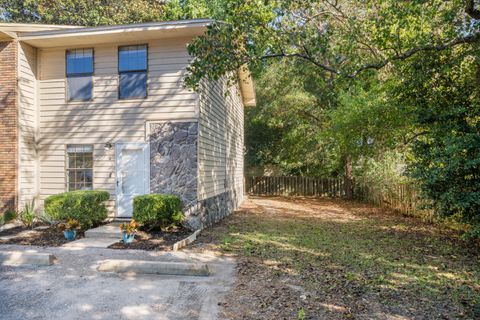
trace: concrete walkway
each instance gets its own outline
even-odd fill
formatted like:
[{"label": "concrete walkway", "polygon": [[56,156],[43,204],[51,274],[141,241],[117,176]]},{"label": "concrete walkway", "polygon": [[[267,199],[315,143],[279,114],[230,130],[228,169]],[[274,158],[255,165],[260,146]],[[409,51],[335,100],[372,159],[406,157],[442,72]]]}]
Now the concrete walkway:
[{"label": "concrete walkway", "polygon": [[114,222],[102,226],[91,229],[85,231],[85,238],[77,240],[64,244],[63,247],[78,249],[89,248],[106,248],[115,243],[120,241],[121,237],[120,223]]},{"label": "concrete walkway", "polygon": [[[0,250],[5,251],[19,250],[54,254],[57,258],[55,265],[42,267],[12,267],[0,266],[0,296],[2,300],[0,307],[1,318],[6,320],[15,319],[180,319],[222,319],[218,314],[218,305],[224,294],[232,286],[235,275],[235,262],[227,258],[219,258],[212,254],[198,254],[186,252],[150,252],[138,250],[119,250],[96,248],[70,248],[66,247],[50,248],[29,247],[14,245],[1,245]],[[106,259],[187,262],[207,262],[212,273],[209,277],[168,276],[107,273],[97,271],[98,266]]]}]

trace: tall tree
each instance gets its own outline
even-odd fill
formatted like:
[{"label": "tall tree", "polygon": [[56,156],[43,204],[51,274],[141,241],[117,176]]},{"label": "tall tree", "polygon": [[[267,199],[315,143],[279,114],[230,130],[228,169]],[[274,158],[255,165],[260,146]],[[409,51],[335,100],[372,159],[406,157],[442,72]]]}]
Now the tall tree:
[{"label": "tall tree", "polygon": [[277,167],[287,174],[312,175],[335,175],[339,174],[337,162],[334,155],[328,156],[326,150],[327,145],[326,141],[320,138],[321,131],[325,124],[325,112],[334,107],[336,93],[327,81],[323,78],[323,74],[313,72],[309,65],[302,61],[283,61],[266,66],[256,82],[258,107],[247,109],[246,131],[247,147],[247,163],[254,166],[270,164]]},{"label": "tall tree", "polygon": [[388,0],[349,1],[334,0],[273,0],[269,1],[253,0],[225,1],[224,21],[213,24],[205,35],[190,45],[190,52],[198,58],[191,65],[188,83],[195,87],[203,77],[216,79],[246,64],[252,69],[261,66],[264,60],[284,58],[304,60],[331,75],[353,77],[368,70],[378,70],[409,58],[421,52],[432,52],[480,41],[479,22],[475,18],[478,11],[473,0],[467,2],[467,7],[462,0],[445,1],[441,0],[400,2]]},{"label": "tall tree", "polygon": [[396,91],[399,104],[415,106],[415,122],[418,128],[418,138],[412,141],[413,156],[410,160],[409,173],[420,182],[424,194],[433,200],[432,204],[438,214],[442,216],[456,215],[477,226],[470,234],[480,237],[480,84],[479,80],[480,54],[480,47],[478,46],[445,50],[439,53],[419,56],[403,66],[400,73],[402,81]]},{"label": "tall tree", "polygon": [[278,166],[285,174],[336,176],[349,170],[358,160],[375,157],[403,145],[412,133],[412,109],[389,102],[389,89],[398,85],[396,80],[379,80],[377,76],[362,77],[362,81],[355,80],[331,82],[329,78],[304,61],[300,60],[294,61],[287,60],[269,63],[258,77],[256,82],[258,107],[247,109],[247,163],[254,166],[269,165]]},{"label": "tall tree", "polygon": [[19,23],[24,22],[29,23],[60,24],[90,26],[123,24],[206,17],[210,17],[220,14],[221,10],[220,2],[214,2],[206,0],[173,0],[167,1],[157,0],[42,0],[0,0],[0,20]]}]

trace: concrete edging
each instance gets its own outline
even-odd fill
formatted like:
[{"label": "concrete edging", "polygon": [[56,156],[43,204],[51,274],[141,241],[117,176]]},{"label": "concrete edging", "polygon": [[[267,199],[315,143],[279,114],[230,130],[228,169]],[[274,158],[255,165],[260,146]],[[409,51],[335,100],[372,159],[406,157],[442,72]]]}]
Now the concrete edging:
[{"label": "concrete edging", "polygon": [[15,227],[19,227],[23,225],[19,222],[15,221],[16,222],[10,222],[6,224],[0,226],[0,232],[15,228]]},{"label": "concrete edging", "polygon": [[24,252],[18,251],[12,251],[10,252],[0,252],[0,265],[12,266],[29,265],[48,266],[53,264],[55,259],[56,259],[54,255],[45,253]]},{"label": "concrete edging", "polygon": [[207,264],[203,263],[196,263],[174,262],[152,261],[117,260],[105,260],[98,266],[97,270],[101,272],[133,273],[140,274],[174,275],[181,276],[206,276],[211,275]]},{"label": "concrete edging", "polygon": [[184,239],[177,242],[173,245],[173,251],[177,251],[191,243],[195,241],[198,235],[200,234],[201,230],[200,228],[199,230],[197,230],[191,235]]}]

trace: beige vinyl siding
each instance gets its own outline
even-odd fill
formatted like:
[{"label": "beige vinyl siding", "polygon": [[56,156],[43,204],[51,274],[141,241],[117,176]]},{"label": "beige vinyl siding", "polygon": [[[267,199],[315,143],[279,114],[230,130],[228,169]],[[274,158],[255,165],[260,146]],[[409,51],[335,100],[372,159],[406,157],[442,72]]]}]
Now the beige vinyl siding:
[{"label": "beige vinyl siding", "polygon": [[100,45],[94,46],[94,86],[93,101],[83,102],[66,102],[65,53],[66,48],[44,49],[39,52],[40,66],[39,95],[40,113],[39,117],[40,135],[39,143],[40,155],[40,178],[41,184],[40,195],[42,199],[52,194],[66,191],[66,183],[65,168],[66,162],[65,145],[70,144],[92,144],[94,148],[94,188],[107,190],[111,193],[112,205],[115,198],[115,150],[104,150],[105,143],[130,142],[145,142],[145,121],[194,119],[198,116],[197,98],[196,94],[182,86],[182,80],[189,58],[186,48],[187,38],[179,39],[157,40],[148,42],[148,99],[118,100],[118,72],[117,68],[118,46],[136,44],[132,42]]},{"label": "beige vinyl siding", "polygon": [[226,172],[227,176],[227,185],[229,190],[235,190],[240,202],[242,201],[244,188],[244,108],[240,94],[237,87],[232,87],[227,98],[226,121],[227,119],[226,136],[227,168]]},{"label": "beige vinyl siding", "polygon": [[[243,148],[244,142],[243,121],[243,107],[237,86],[227,87],[224,81],[202,83],[200,95],[199,135],[198,148],[199,178],[198,190],[200,200],[206,199],[222,193],[236,189],[239,194],[243,194]],[[229,94],[225,95],[228,89]]]},{"label": "beige vinyl siding", "polygon": [[37,109],[36,70],[37,66],[36,59],[36,49],[24,43],[18,43],[18,88],[19,132],[19,205],[20,210],[27,202],[29,202],[37,196],[37,157],[35,136],[37,128]]}]

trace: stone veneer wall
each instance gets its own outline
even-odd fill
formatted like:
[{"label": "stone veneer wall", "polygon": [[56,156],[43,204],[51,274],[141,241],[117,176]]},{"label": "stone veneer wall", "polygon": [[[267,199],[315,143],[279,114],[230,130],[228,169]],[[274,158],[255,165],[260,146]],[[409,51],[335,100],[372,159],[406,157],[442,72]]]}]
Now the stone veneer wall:
[{"label": "stone veneer wall", "polygon": [[17,144],[18,138],[18,121],[17,98],[17,84],[16,80],[17,74],[17,44],[14,40],[7,42],[0,42],[0,141],[0,214],[7,210],[12,210],[17,209],[17,187],[18,158],[17,154],[18,148]]},{"label": "stone veneer wall", "polygon": [[237,190],[231,190],[203,200],[199,201],[196,207],[195,213],[190,216],[189,225],[194,229],[200,229],[214,224],[232,213],[240,204],[243,200],[242,193]]},{"label": "stone veneer wall", "polygon": [[150,187],[151,193],[171,194],[178,195],[182,200],[186,208],[189,208],[197,203],[197,146],[198,126],[197,122],[165,122],[163,123],[154,123],[150,124],[150,135],[149,139],[150,147]]},{"label": "stone veneer wall", "polygon": [[242,200],[239,196],[243,194],[240,190],[231,190],[203,200],[198,201],[197,194],[198,172],[197,174],[198,163],[197,154],[198,126],[197,122],[166,122],[150,124],[150,134],[149,138],[150,148],[150,187],[151,193],[170,194],[178,195],[184,203],[187,225],[193,229],[199,229],[213,224],[232,213]]}]

